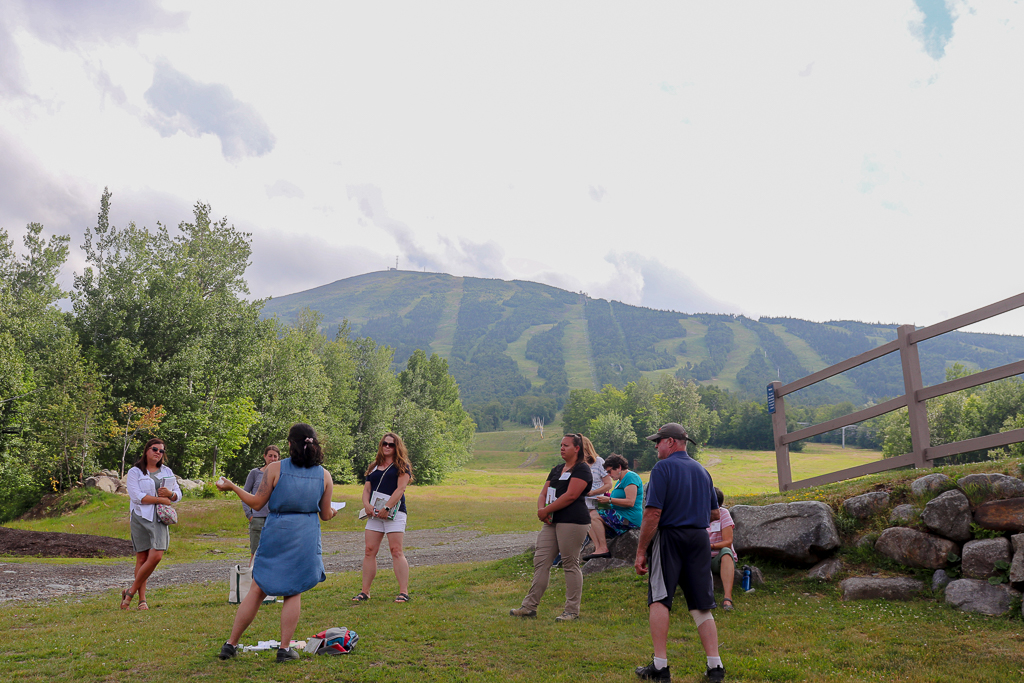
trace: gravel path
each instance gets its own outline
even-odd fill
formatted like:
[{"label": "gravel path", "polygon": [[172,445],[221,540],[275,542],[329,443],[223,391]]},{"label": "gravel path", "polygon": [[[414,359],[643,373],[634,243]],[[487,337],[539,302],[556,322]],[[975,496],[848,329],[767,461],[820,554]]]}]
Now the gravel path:
[{"label": "gravel path", "polygon": [[[12,601],[56,598],[79,594],[91,594],[128,586],[132,578],[134,559],[113,564],[60,564],[0,562],[0,604]],[[489,535],[452,526],[451,528],[407,531],[405,535],[405,551],[411,567],[502,559],[520,554],[536,543],[537,532]],[[221,560],[159,566],[148,582],[148,588],[203,582],[227,582],[228,571],[235,561]],[[349,532],[327,532],[322,535],[324,565],[328,573],[360,570],[363,551],[363,531]],[[391,562],[385,540],[378,556],[378,567],[390,570]]]}]

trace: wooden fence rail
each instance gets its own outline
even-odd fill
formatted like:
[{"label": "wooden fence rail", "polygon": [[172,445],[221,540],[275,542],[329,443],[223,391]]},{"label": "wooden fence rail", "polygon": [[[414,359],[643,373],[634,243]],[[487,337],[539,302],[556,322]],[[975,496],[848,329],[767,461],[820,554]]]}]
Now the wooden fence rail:
[{"label": "wooden fence rail", "polygon": [[[768,406],[771,413],[776,454],[779,490],[784,491],[836,482],[908,465],[920,468],[932,466],[934,460],[956,454],[997,447],[1024,441],[1024,428],[931,447],[926,400],[1024,373],[1024,361],[1019,361],[929,387],[923,387],[917,344],[921,342],[1024,306],[1024,292],[1006,299],[921,329],[908,324],[897,328],[897,339],[787,384],[773,382],[768,385]],[[908,409],[911,436],[912,452],[903,455],[794,482],[792,478],[789,454],[789,444],[885,414],[904,407]],[[787,428],[785,413],[785,396],[874,360],[899,351],[903,371],[905,394],[889,401],[860,410],[845,416],[807,427],[790,433]]]}]

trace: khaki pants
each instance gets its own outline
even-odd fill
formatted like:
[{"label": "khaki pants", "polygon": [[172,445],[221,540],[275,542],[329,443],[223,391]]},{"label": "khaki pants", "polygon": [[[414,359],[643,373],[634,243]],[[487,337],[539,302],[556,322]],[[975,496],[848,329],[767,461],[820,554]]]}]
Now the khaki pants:
[{"label": "khaki pants", "polygon": [[534,575],[530,590],[522,602],[522,607],[532,610],[536,609],[548,585],[553,560],[560,553],[566,581],[566,600],[563,612],[567,614],[578,615],[582,594],[583,578],[580,566],[580,558],[583,541],[587,534],[590,525],[582,524],[561,523],[553,525],[544,524],[538,536],[534,562]]}]

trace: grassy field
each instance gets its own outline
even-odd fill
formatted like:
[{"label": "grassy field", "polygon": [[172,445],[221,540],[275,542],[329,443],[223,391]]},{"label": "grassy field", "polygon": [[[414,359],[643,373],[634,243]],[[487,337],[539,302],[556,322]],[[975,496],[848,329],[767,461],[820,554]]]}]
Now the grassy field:
[{"label": "grassy field", "polygon": [[[277,666],[271,652],[242,654],[235,661],[221,662],[214,658],[229,630],[236,609],[225,602],[223,585],[207,584],[151,591],[150,612],[119,612],[114,591],[101,596],[40,603],[8,603],[0,608],[0,626],[8,635],[0,646],[0,679],[10,681],[173,681],[194,678],[231,682],[251,680],[437,681],[635,681],[632,668],[649,660],[650,645],[645,615],[645,581],[628,568],[586,577],[581,621],[562,625],[552,619],[560,612],[563,581],[557,569],[536,620],[517,620],[507,615],[527,590],[532,572],[528,556],[487,563],[412,568],[412,602],[402,606],[380,599],[354,606],[347,598],[359,589],[358,572],[336,574],[305,595],[297,635],[301,639],[330,626],[347,626],[361,635],[353,654],[340,657],[304,657],[298,662]],[[715,614],[729,681],[812,681],[816,682],[893,681],[920,683],[1020,680],[1024,666],[1021,620],[963,614],[931,599],[909,603],[840,601],[835,586],[806,581],[798,570],[770,569],[769,584],[737,599],[735,612]],[[669,655],[676,681],[700,681],[704,659],[691,620],[679,609],[671,624]],[[278,637],[279,605],[264,607],[242,641],[246,645]],[[379,596],[395,593],[394,576],[382,571],[376,582]]]},{"label": "grassy field", "polygon": [[[348,626],[361,635],[354,653],[344,657],[304,657],[300,662],[276,665],[272,652],[243,654],[233,662],[215,660],[236,611],[224,601],[223,585],[203,584],[150,591],[150,612],[119,612],[117,594],[0,605],[0,628],[9,633],[0,646],[0,680],[50,683],[55,680],[160,682],[195,677],[229,682],[250,680],[439,681],[635,681],[632,670],[651,656],[645,605],[645,580],[627,568],[586,578],[581,621],[556,625],[565,583],[557,569],[536,620],[517,621],[507,615],[528,589],[532,572],[528,555],[495,562],[411,568],[413,601],[404,606],[377,599],[355,606],[347,599],[359,589],[359,572],[338,573],[305,595],[297,637],[305,638],[329,626]],[[994,618],[960,613],[932,597],[905,604],[881,601],[841,602],[836,585],[807,581],[803,570],[759,562],[769,582],[753,593],[737,596],[735,612],[715,614],[729,681],[903,682],[1018,681],[1024,674],[1024,626],[1020,617]],[[409,488],[411,528],[465,527],[492,533],[536,529],[535,499],[545,473],[556,461],[560,429],[547,429],[544,438],[529,429],[478,434],[476,459],[441,486]],[[772,453],[706,449],[703,458],[734,504],[819,498],[835,506],[844,498],[880,485],[890,488],[916,478],[921,472],[898,471],[811,490],[777,494]],[[219,498],[183,500],[167,563],[245,555],[245,523],[236,500]],[[97,495],[82,509],[56,519],[14,523],[14,527],[127,537],[126,505],[122,497]],[[691,621],[680,608],[671,623],[669,655],[676,681],[700,681],[704,658]],[[810,477],[817,467],[837,468],[877,454],[810,446],[794,458]],[[242,643],[278,638],[279,605],[264,607]],[[350,504],[325,530],[354,530],[359,486],[340,486],[333,497]],[[1022,472],[1017,460],[942,468],[950,476],[976,471]],[[378,573],[375,596],[397,593],[393,573]],[[850,574],[877,571],[869,566],[849,566]],[[92,560],[100,564],[131,560]]]}]

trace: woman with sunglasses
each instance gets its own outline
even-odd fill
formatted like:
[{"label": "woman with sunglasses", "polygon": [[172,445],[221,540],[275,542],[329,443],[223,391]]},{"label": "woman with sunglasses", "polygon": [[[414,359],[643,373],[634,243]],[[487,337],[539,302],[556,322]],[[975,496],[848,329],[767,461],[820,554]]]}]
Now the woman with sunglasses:
[{"label": "woman with sunglasses", "polygon": [[154,438],[147,442],[140,458],[133,465],[125,478],[130,504],[130,532],[136,559],[134,574],[135,579],[131,587],[122,591],[121,610],[129,609],[135,594],[139,596],[138,610],[149,610],[146,600],[146,583],[167,550],[169,545],[169,530],[167,525],[160,522],[156,515],[156,504],[169,505],[180,500],[182,495],[174,473],[164,463],[166,446],[163,440]]},{"label": "woman with sunglasses", "polygon": [[371,586],[377,571],[377,557],[383,538],[387,535],[395,574],[400,591],[393,602],[404,603],[409,601],[409,566],[403,550],[404,535],[407,519],[406,503],[404,493],[412,478],[412,468],[405,444],[397,434],[388,431],[380,440],[376,457],[366,473],[362,501],[363,507],[368,517],[365,529],[365,550],[362,565],[362,579],[361,592],[352,598],[353,603],[369,600]]},{"label": "woman with sunglasses", "polygon": [[552,469],[540,492],[537,515],[543,525],[537,539],[534,561],[534,574],[531,586],[520,607],[510,610],[510,615],[518,617],[536,617],[539,603],[547,587],[553,558],[561,552],[566,584],[566,599],[562,614],[555,619],[559,622],[578,620],[582,592],[583,580],[580,562],[583,541],[587,534],[591,521],[584,495],[591,487],[593,480],[590,467],[584,456],[583,436],[579,434],[566,434],[560,443],[560,455],[563,461]]}]

